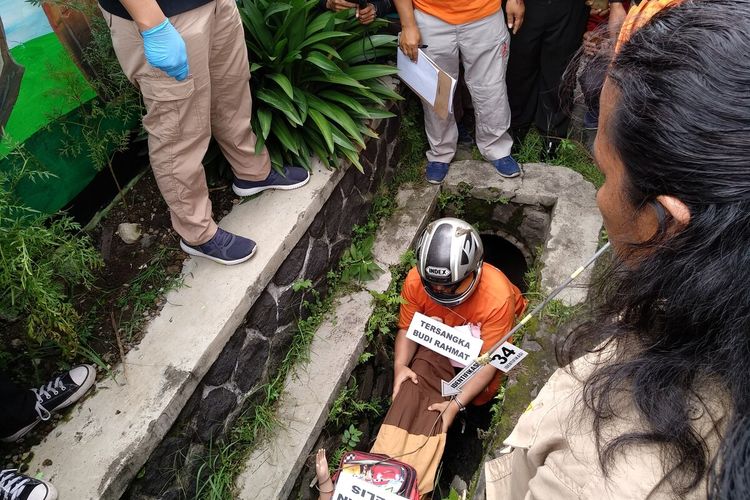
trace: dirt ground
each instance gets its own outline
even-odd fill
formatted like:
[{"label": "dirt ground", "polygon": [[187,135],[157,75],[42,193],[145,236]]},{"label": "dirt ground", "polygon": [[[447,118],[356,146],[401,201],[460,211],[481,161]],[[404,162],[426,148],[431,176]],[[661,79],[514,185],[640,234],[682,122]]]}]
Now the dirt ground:
[{"label": "dirt ground", "polygon": [[[112,208],[90,234],[96,248],[101,252],[104,262],[94,286],[89,290],[76,290],[75,301],[83,320],[86,345],[72,360],[63,360],[57,350],[46,346],[30,349],[22,339],[21,325],[12,325],[3,332],[4,351],[9,351],[11,359],[8,365],[11,378],[23,387],[39,387],[70,364],[81,363],[98,363],[98,378],[108,377],[107,369],[120,361],[120,345],[125,354],[141,340],[146,325],[159,311],[164,302],[162,287],[166,284],[178,284],[183,262],[186,256],[179,248],[179,237],[171,227],[168,209],[149,169],[126,195],[126,203],[121,202]],[[49,422],[42,422],[18,443],[0,445],[0,463],[6,467],[17,467],[30,459],[28,450],[54,428],[55,424],[65,416],[56,414]],[[226,183],[212,189],[210,194],[215,218],[220,219],[239,201]],[[125,244],[116,232],[122,222],[139,223],[144,234],[134,244]],[[115,335],[115,325],[120,336]]]}]

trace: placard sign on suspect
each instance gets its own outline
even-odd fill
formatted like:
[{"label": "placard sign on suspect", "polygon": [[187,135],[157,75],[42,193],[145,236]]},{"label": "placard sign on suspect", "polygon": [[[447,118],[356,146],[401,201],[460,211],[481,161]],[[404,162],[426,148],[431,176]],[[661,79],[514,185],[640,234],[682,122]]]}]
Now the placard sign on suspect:
[{"label": "placard sign on suspect", "polygon": [[362,480],[349,474],[340,474],[333,495],[333,500],[406,500],[404,497],[385,490],[384,488],[369,484]]},{"label": "placard sign on suspect", "polygon": [[406,337],[462,365],[466,365],[479,356],[483,343],[482,339],[458,333],[455,329],[427,316],[416,312],[409,326]]}]

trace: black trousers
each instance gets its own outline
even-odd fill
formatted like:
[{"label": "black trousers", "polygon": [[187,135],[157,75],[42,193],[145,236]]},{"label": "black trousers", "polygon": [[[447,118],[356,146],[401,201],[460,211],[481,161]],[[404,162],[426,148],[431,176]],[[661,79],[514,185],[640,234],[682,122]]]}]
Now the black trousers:
[{"label": "black trousers", "polygon": [[20,387],[14,383],[4,374],[0,373],[0,436],[9,436],[15,433],[19,429],[27,425],[34,420],[37,416],[35,409],[36,399],[34,394],[31,390]]},{"label": "black trousers", "polygon": [[[546,136],[563,138],[567,136],[570,118],[568,106],[562,104],[561,93],[561,78],[572,58],[581,45],[589,12],[584,0],[527,0],[524,22],[518,33],[511,38],[510,51],[506,80],[511,111],[511,127],[516,133],[524,134],[533,124]],[[575,81],[574,76],[564,92],[572,97]]]}]

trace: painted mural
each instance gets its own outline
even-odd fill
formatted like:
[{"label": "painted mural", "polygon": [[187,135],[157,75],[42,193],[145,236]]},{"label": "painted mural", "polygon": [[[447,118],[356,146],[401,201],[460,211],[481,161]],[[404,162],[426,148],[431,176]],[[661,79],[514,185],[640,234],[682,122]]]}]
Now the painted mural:
[{"label": "painted mural", "polygon": [[[81,72],[80,45],[77,53],[65,48],[65,44],[73,48],[76,44],[60,37],[55,33],[70,33],[68,26],[79,27],[79,33],[90,33],[84,17],[56,7],[33,5],[24,0],[0,0],[0,21],[4,27],[4,34],[0,36],[6,42],[0,45],[0,50],[3,54],[3,78],[0,82],[0,117],[6,117],[3,123],[4,135],[3,146],[0,146],[0,156],[5,155],[14,143],[22,143],[50,122],[74,109],[94,97],[94,93]],[[77,16],[82,19],[66,24],[66,18]]]}]

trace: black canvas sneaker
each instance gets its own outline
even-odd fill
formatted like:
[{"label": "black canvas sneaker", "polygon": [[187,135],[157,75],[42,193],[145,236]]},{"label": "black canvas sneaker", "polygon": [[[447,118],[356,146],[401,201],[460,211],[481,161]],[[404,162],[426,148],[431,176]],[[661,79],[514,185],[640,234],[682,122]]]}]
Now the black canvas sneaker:
[{"label": "black canvas sneaker", "polygon": [[0,441],[11,442],[18,440],[28,432],[41,421],[49,420],[51,414],[74,403],[84,395],[94,383],[96,375],[95,367],[89,365],[76,365],[67,372],[58,376],[39,388],[30,389],[36,396],[35,410],[37,414],[36,418],[30,421],[10,435],[0,437]]},{"label": "black canvas sneaker", "polygon": [[5,470],[0,470],[0,500],[55,500],[59,497],[57,491],[52,484],[19,473],[14,469],[7,469]]}]

